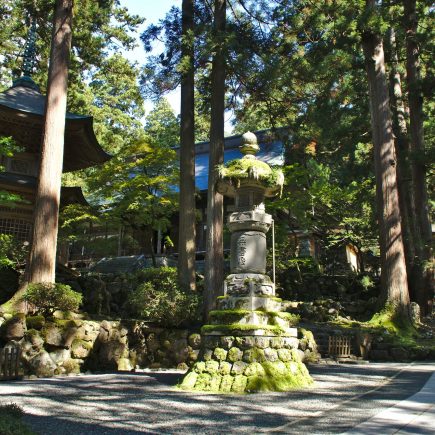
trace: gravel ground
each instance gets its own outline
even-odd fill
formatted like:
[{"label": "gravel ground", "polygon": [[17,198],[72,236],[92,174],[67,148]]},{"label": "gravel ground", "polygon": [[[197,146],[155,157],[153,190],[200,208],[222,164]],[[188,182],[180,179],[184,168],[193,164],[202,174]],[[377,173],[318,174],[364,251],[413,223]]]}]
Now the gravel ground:
[{"label": "gravel ground", "polygon": [[392,406],[419,391],[435,370],[435,363],[413,363],[409,364],[391,363],[373,363],[366,365],[316,365],[309,368],[310,372],[315,380],[315,385],[307,390],[294,392],[245,395],[218,395],[181,392],[173,388],[182,375],[178,372],[149,372],[130,374],[91,375],[7,382],[0,383],[0,399],[3,404],[13,402],[21,405],[27,414],[25,420],[34,430],[43,435],[90,434],[144,434],[199,433],[203,434],[238,433],[334,434],[347,431],[381,411]]}]

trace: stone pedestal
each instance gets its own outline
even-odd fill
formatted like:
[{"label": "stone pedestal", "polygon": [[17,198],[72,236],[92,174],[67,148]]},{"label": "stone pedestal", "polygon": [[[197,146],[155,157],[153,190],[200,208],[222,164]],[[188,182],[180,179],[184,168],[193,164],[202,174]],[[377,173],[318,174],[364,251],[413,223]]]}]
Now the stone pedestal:
[{"label": "stone pedestal", "polygon": [[243,136],[241,150],[245,155],[240,161],[232,163],[221,169],[218,188],[223,194],[234,197],[236,211],[228,217],[228,227],[231,233],[231,254],[230,273],[224,281],[224,296],[217,299],[217,309],[209,313],[209,324],[202,327],[203,347],[198,362],[190,369],[179,386],[183,389],[228,393],[233,392],[238,393],[262,391],[285,391],[306,386],[312,382],[307,370],[297,351],[298,345],[297,330],[294,326],[295,316],[281,311],[282,301],[275,296],[275,285],[266,274],[266,234],[272,225],[272,217],[265,212],[264,201],[265,196],[274,196],[281,190],[283,175],[275,172],[266,164],[257,160],[254,155],[258,148],[255,135],[248,133]]}]

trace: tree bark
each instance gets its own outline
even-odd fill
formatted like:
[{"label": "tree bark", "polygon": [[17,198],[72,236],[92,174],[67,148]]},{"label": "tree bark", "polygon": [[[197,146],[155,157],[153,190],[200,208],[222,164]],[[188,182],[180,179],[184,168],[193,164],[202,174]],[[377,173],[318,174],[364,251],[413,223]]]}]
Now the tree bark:
[{"label": "tree bark", "polygon": [[433,298],[433,271],[430,267],[432,256],[432,234],[428,203],[426,179],[427,169],[423,158],[424,150],[423,117],[423,100],[421,90],[421,83],[419,57],[419,49],[417,38],[418,17],[415,0],[404,0],[404,20],[406,35],[406,63],[411,142],[412,162],[411,160],[415,212],[418,218],[415,235],[416,243],[416,256],[414,264],[414,274],[421,282],[417,290],[416,299],[420,306],[422,314],[426,314],[430,311]]},{"label": "tree bark", "polygon": [[55,267],[58,226],[59,205],[63,159],[64,140],[69,60],[72,32],[72,20],[73,0],[56,0],[52,38],[45,117],[44,129],[41,147],[40,169],[35,202],[33,234],[28,266],[28,273],[27,278],[29,283],[55,282]]},{"label": "tree bark", "polygon": [[214,0],[214,54],[212,63],[211,82],[212,89],[211,94],[211,118],[210,137],[209,170],[207,202],[207,222],[206,245],[205,274],[204,315],[204,320],[207,320],[209,311],[215,306],[216,297],[223,293],[223,281],[224,277],[223,266],[223,196],[216,189],[217,174],[216,166],[223,163],[224,151],[224,121],[225,99],[225,43],[226,11],[226,0]]},{"label": "tree bark", "polygon": [[[362,39],[368,80],[372,130],[374,150],[376,185],[376,192],[380,237],[381,271],[381,290],[380,301],[384,304],[388,303],[393,305],[398,312],[406,313],[409,303],[409,297],[402,232],[396,169],[396,159],[394,151],[394,142],[391,115],[389,109],[388,89],[385,71],[383,43],[379,35],[368,30],[362,35]],[[367,0],[366,4],[368,8],[375,8],[375,0]]]},{"label": "tree bark", "polygon": [[395,148],[397,156],[397,170],[399,197],[402,223],[403,238],[407,271],[409,293],[411,301],[415,301],[419,286],[421,282],[415,275],[414,271],[415,255],[415,236],[417,228],[416,224],[418,219],[415,213],[414,196],[412,186],[412,179],[410,158],[411,146],[408,135],[408,131],[406,119],[406,111],[403,98],[401,76],[399,70],[399,64],[397,50],[395,28],[389,29],[389,37],[391,56],[390,89],[390,96],[393,125],[393,130],[395,137]]},{"label": "tree bark", "polygon": [[181,286],[186,289],[195,290],[196,215],[195,210],[195,150],[194,117],[194,41],[193,37],[194,25],[194,0],[183,0],[182,5],[182,60],[183,68],[188,68],[182,71],[181,92],[180,152],[180,189],[179,240],[178,277]]}]

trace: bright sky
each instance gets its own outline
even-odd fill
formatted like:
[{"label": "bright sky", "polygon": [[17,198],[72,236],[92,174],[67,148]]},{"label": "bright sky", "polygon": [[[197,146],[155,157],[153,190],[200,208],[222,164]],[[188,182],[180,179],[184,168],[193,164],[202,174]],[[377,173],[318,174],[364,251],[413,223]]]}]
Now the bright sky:
[{"label": "bright sky", "polygon": [[[127,7],[130,13],[136,14],[147,19],[140,29],[137,35],[139,46],[132,52],[125,54],[131,61],[136,61],[142,66],[145,62],[145,58],[146,54],[139,39],[140,33],[149,25],[158,22],[169,11],[172,6],[181,6],[181,0],[120,0],[121,6]],[[178,114],[180,110],[180,91],[176,90],[166,95],[166,97],[173,108],[176,114]],[[148,100],[145,104],[145,108],[147,113],[152,109],[153,103]]]},{"label": "bright sky", "polygon": [[[132,61],[136,61],[140,65],[144,65],[146,55],[139,38],[142,31],[149,25],[153,23],[156,23],[165,16],[172,6],[177,6],[181,7],[182,0],[120,0],[121,6],[127,7],[130,12],[145,18],[147,19],[137,34],[138,42],[138,47],[132,52],[126,53],[127,58]],[[177,115],[180,111],[180,90],[178,89],[165,95]],[[225,130],[226,134],[230,134],[232,132],[233,128],[230,121],[232,116],[231,112],[225,113]],[[150,100],[145,103],[146,114],[152,110],[153,104]]]}]

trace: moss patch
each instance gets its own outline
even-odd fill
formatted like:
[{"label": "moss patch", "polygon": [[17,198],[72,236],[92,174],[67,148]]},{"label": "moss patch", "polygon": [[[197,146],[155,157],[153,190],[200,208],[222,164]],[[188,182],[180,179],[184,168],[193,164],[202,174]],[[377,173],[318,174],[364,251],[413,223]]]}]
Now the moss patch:
[{"label": "moss patch", "polygon": [[253,331],[258,330],[262,330],[278,335],[285,335],[286,331],[279,326],[275,325],[257,325],[247,324],[233,323],[235,324],[223,325],[225,324],[213,325],[206,325],[201,328],[201,333],[205,334],[213,332],[219,332],[219,333],[231,335],[238,331],[243,332]]}]

